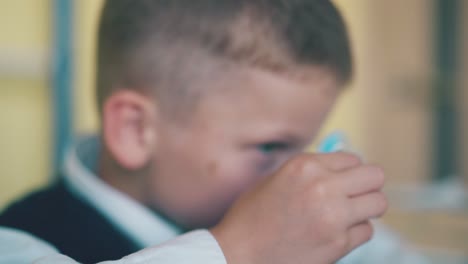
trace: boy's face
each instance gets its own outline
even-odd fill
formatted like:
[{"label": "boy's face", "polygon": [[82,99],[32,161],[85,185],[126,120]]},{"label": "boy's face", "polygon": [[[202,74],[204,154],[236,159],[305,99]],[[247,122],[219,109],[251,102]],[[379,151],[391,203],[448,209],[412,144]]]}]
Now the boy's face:
[{"label": "boy's face", "polygon": [[211,94],[204,95],[189,120],[183,124],[167,121],[156,128],[158,141],[153,160],[154,165],[147,183],[147,194],[150,206],[187,228],[209,227],[217,223],[236,198],[262,178],[272,174],[284,162],[307,147],[315,136],[333,104],[338,93],[338,84],[333,74],[318,67],[307,70],[302,77],[298,76],[294,77],[275,74],[257,69],[253,69],[225,74],[229,76],[214,81],[210,84],[217,87],[209,87]]}]

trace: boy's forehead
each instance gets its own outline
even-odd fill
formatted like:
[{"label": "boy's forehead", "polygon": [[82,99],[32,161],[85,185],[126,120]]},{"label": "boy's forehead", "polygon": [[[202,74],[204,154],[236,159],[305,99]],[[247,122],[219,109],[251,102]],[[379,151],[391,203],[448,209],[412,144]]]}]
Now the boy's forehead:
[{"label": "boy's forehead", "polygon": [[281,71],[271,71],[256,67],[240,67],[232,69],[225,74],[218,75],[222,77],[213,80],[210,85],[215,89],[220,88],[221,94],[237,93],[237,94],[249,97],[258,96],[262,94],[285,94],[304,93],[313,96],[326,96],[335,97],[342,85],[339,81],[337,77],[332,71],[325,67],[319,66],[297,66]]},{"label": "boy's forehead", "polygon": [[207,129],[229,132],[245,130],[245,134],[252,134],[262,130],[264,135],[286,135],[281,138],[303,135],[311,135],[310,131],[321,123],[325,112],[333,103],[339,91],[339,83],[332,72],[323,67],[318,66],[308,67],[298,67],[294,70],[277,72],[252,66],[235,64],[218,64],[218,68],[209,67],[209,74],[203,74],[204,77],[192,81],[192,90],[200,90],[198,99],[190,99],[197,101],[192,108],[184,110],[185,121],[173,123],[194,128],[202,133]]},{"label": "boy's forehead", "polygon": [[[231,122],[231,126],[248,126],[256,130],[261,129],[265,131],[281,131],[285,134],[298,134],[287,132],[296,130],[298,126],[305,127],[309,124],[314,125],[320,123],[324,115],[333,104],[339,90],[336,78],[330,72],[320,68],[310,69],[301,73],[293,74],[276,73],[259,69],[251,68],[232,72],[211,83],[213,91],[199,104],[198,118],[203,119],[207,122],[219,121],[218,125],[224,122]],[[280,129],[289,126],[289,130]]]}]

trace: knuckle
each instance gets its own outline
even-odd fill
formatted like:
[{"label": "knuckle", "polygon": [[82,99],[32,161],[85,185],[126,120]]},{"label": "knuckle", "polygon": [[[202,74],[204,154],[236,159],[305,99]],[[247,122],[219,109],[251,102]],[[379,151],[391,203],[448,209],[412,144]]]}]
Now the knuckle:
[{"label": "knuckle", "polygon": [[324,181],[324,180],[319,179],[315,181],[314,181],[310,189],[310,194],[314,200],[318,200],[319,201],[325,199],[328,195],[329,191],[327,185]]},{"label": "knuckle", "polygon": [[290,167],[295,175],[304,175],[302,176],[310,175],[318,173],[321,169],[321,165],[317,158],[313,155],[301,154],[291,160],[290,165]]},{"label": "knuckle", "polygon": [[304,166],[304,164],[306,161],[307,160],[304,154],[300,154],[302,155],[298,155],[291,159],[288,163],[288,167],[294,172],[300,172],[302,167]]},{"label": "knuckle", "polygon": [[318,161],[316,157],[310,156],[304,163],[303,161],[301,168],[300,166],[300,170],[301,174],[306,175],[314,174],[320,171],[321,169],[321,165],[319,161]]},{"label": "knuckle", "polygon": [[282,170],[282,174],[281,172],[280,175],[285,176],[287,179],[296,181],[301,175],[301,169],[303,166],[305,158],[304,158],[302,154],[294,157],[287,161]]}]

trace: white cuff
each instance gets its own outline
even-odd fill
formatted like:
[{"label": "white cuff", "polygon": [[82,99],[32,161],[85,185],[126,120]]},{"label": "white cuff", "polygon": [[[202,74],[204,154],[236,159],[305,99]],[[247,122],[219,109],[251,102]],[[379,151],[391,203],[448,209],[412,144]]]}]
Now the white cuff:
[{"label": "white cuff", "polygon": [[0,227],[0,263],[30,263],[40,258],[51,255],[58,254],[56,249],[54,247],[43,241],[34,237],[27,233],[22,231],[6,227]]},{"label": "white cuff", "polygon": [[144,249],[134,254],[128,256],[116,262],[107,262],[101,263],[119,263],[124,264],[147,263],[170,264],[227,264],[225,257],[217,241],[208,230],[197,230],[185,234],[160,245]]},{"label": "white cuff", "polygon": [[[223,253],[217,241],[208,230],[198,230],[183,235],[160,245],[145,249],[116,261],[110,261],[102,262],[102,264],[140,264],[147,263],[170,264],[227,264]],[[74,264],[78,262],[60,254],[52,246],[21,231],[0,227],[0,263],[35,263]]]}]

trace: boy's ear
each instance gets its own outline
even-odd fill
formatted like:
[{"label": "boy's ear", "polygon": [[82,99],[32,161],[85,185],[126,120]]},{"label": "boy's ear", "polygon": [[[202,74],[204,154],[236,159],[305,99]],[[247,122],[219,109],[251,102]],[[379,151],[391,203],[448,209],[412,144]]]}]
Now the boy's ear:
[{"label": "boy's ear", "polygon": [[103,139],[109,152],[117,163],[125,169],[136,170],[143,168],[151,159],[155,150],[157,138],[156,131],[156,125],[157,120],[156,107],[149,98],[130,90],[120,90],[108,97],[103,107],[103,118],[102,127]]}]

